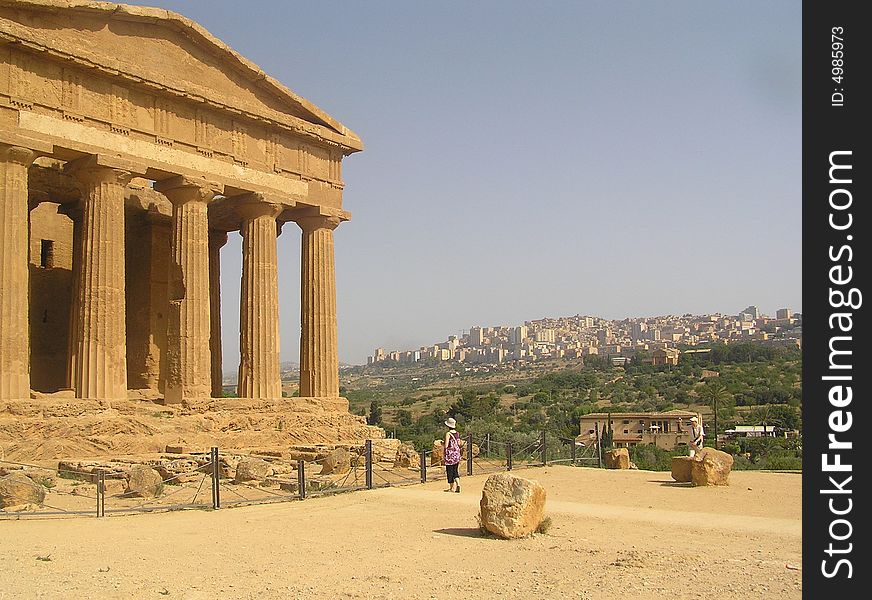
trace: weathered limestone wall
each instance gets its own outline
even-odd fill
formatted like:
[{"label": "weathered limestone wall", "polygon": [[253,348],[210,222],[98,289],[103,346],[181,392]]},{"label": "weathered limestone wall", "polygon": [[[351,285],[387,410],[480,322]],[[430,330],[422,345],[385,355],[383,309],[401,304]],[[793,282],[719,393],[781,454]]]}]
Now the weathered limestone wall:
[{"label": "weathered limestone wall", "polygon": [[149,213],[132,214],[128,211],[126,232],[127,238],[126,269],[127,325],[127,353],[128,387],[132,389],[146,389],[162,391],[164,357],[167,345],[167,330],[169,261],[170,223]]},{"label": "weathered limestone wall", "polygon": [[[38,391],[50,392],[65,388],[69,340],[69,324],[72,272],[73,223],[69,217],[58,213],[58,204],[45,202],[30,211],[30,250],[29,254],[30,286],[31,388]],[[45,243],[51,243],[51,253],[44,252]]]}]

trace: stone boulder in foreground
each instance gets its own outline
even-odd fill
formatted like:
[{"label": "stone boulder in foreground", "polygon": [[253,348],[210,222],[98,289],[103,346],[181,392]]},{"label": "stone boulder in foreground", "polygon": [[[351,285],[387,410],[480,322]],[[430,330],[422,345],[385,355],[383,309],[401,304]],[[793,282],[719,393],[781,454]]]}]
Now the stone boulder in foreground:
[{"label": "stone boulder in foreground", "polygon": [[35,482],[27,476],[22,473],[14,473],[0,478],[0,509],[8,509],[21,506],[30,505],[41,505],[45,498],[45,488]]},{"label": "stone boulder in foreground", "polygon": [[671,474],[673,479],[677,482],[692,482],[692,475],[691,477],[693,457],[685,456],[674,456],[672,459]]},{"label": "stone boulder in foreground", "polygon": [[691,478],[693,486],[723,486],[728,485],[728,478],[733,462],[733,457],[728,453],[712,448],[704,448],[692,459]]},{"label": "stone boulder in foreground", "polygon": [[534,532],[543,520],[546,495],[544,487],[536,481],[525,479],[509,473],[498,473],[490,476],[485,482],[480,503],[480,517],[482,526],[489,532],[504,539],[514,539],[527,536]]}]

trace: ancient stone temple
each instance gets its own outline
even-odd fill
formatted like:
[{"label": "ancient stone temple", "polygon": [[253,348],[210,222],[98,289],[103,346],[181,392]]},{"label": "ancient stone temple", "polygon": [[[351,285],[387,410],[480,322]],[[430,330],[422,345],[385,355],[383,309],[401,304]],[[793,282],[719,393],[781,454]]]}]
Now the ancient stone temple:
[{"label": "ancient stone temple", "polygon": [[[239,231],[243,239],[238,396],[265,399],[281,397],[279,358],[277,235],[300,232],[302,249],[300,396],[316,398],[339,398],[333,230],[350,216],[342,207],[341,159],[363,148],[360,139],[346,127],[275,80],[192,21],[166,10],[75,0],[0,0],[0,400],[28,398],[33,390],[46,393],[71,388],[78,399],[124,399],[130,390],[152,390],[169,404],[221,395],[221,338],[220,313],[220,251],[229,231]],[[291,221],[300,229],[282,228]]]}]

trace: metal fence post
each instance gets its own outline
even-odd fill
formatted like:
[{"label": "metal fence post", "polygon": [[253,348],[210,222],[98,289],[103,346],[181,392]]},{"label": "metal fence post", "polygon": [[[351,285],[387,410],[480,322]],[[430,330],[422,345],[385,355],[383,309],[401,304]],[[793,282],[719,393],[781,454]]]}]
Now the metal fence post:
[{"label": "metal fence post", "polygon": [[491,454],[490,439],[490,433],[486,433],[485,446],[486,450],[485,452],[487,457],[489,458]]},{"label": "metal fence post", "polygon": [[540,441],[540,449],[542,466],[547,466],[547,458],[546,435],[546,431],[544,428],[541,432]]},{"label": "metal fence post", "polygon": [[421,450],[419,454],[420,460],[420,471],[421,483],[427,483],[427,478],[426,451]]},{"label": "metal fence post", "polygon": [[216,510],[220,508],[220,472],[219,451],[218,447],[212,447],[211,450],[212,474],[212,501],[213,509]]},{"label": "metal fence post", "polygon": [[473,437],[470,432],[467,436],[467,440],[466,444],[467,448],[467,455],[466,459],[467,465],[467,475],[472,477],[473,471]]},{"label": "metal fence post", "polygon": [[365,473],[366,489],[373,489],[372,468],[372,440],[367,439],[365,445]]},{"label": "metal fence post", "polygon": [[96,500],[97,504],[96,509],[98,518],[105,516],[105,473],[103,469],[98,469],[96,474],[97,476],[97,488],[96,493],[97,497]]},{"label": "metal fence post", "polygon": [[510,471],[512,470],[512,466],[513,458],[512,453],[513,447],[512,442],[507,442],[507,470]]},{"label": "metal fence post", "polygon": [[306,499],[306,490],[305,467],[305,460],[298,460],[298,489],[300,501]]}]

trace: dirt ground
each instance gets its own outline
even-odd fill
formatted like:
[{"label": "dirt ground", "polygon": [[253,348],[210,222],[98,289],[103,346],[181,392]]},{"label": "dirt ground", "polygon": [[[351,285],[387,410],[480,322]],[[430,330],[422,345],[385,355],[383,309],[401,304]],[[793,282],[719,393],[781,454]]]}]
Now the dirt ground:
[{"label": "dirt ground", "polygon": [[729,488],[694,488],[674,483],[667,472],[613,471],[555,466],[515,471],[519,475],[540,481],[548,492],[546,511],[553,523],[548,533],[513,542],[480,536],[475,518],[485,475],[462,478],[462,494],[443,493],[444,482],[357,492],[285,503],[224,509],[61,520],[0,521],[0,599],[57,598],[176,598],[180,599],[391,598],[571,598],[591,600],[737,598],[797,599],[801,598],[801,475],[785,473],[733,472]]}]

